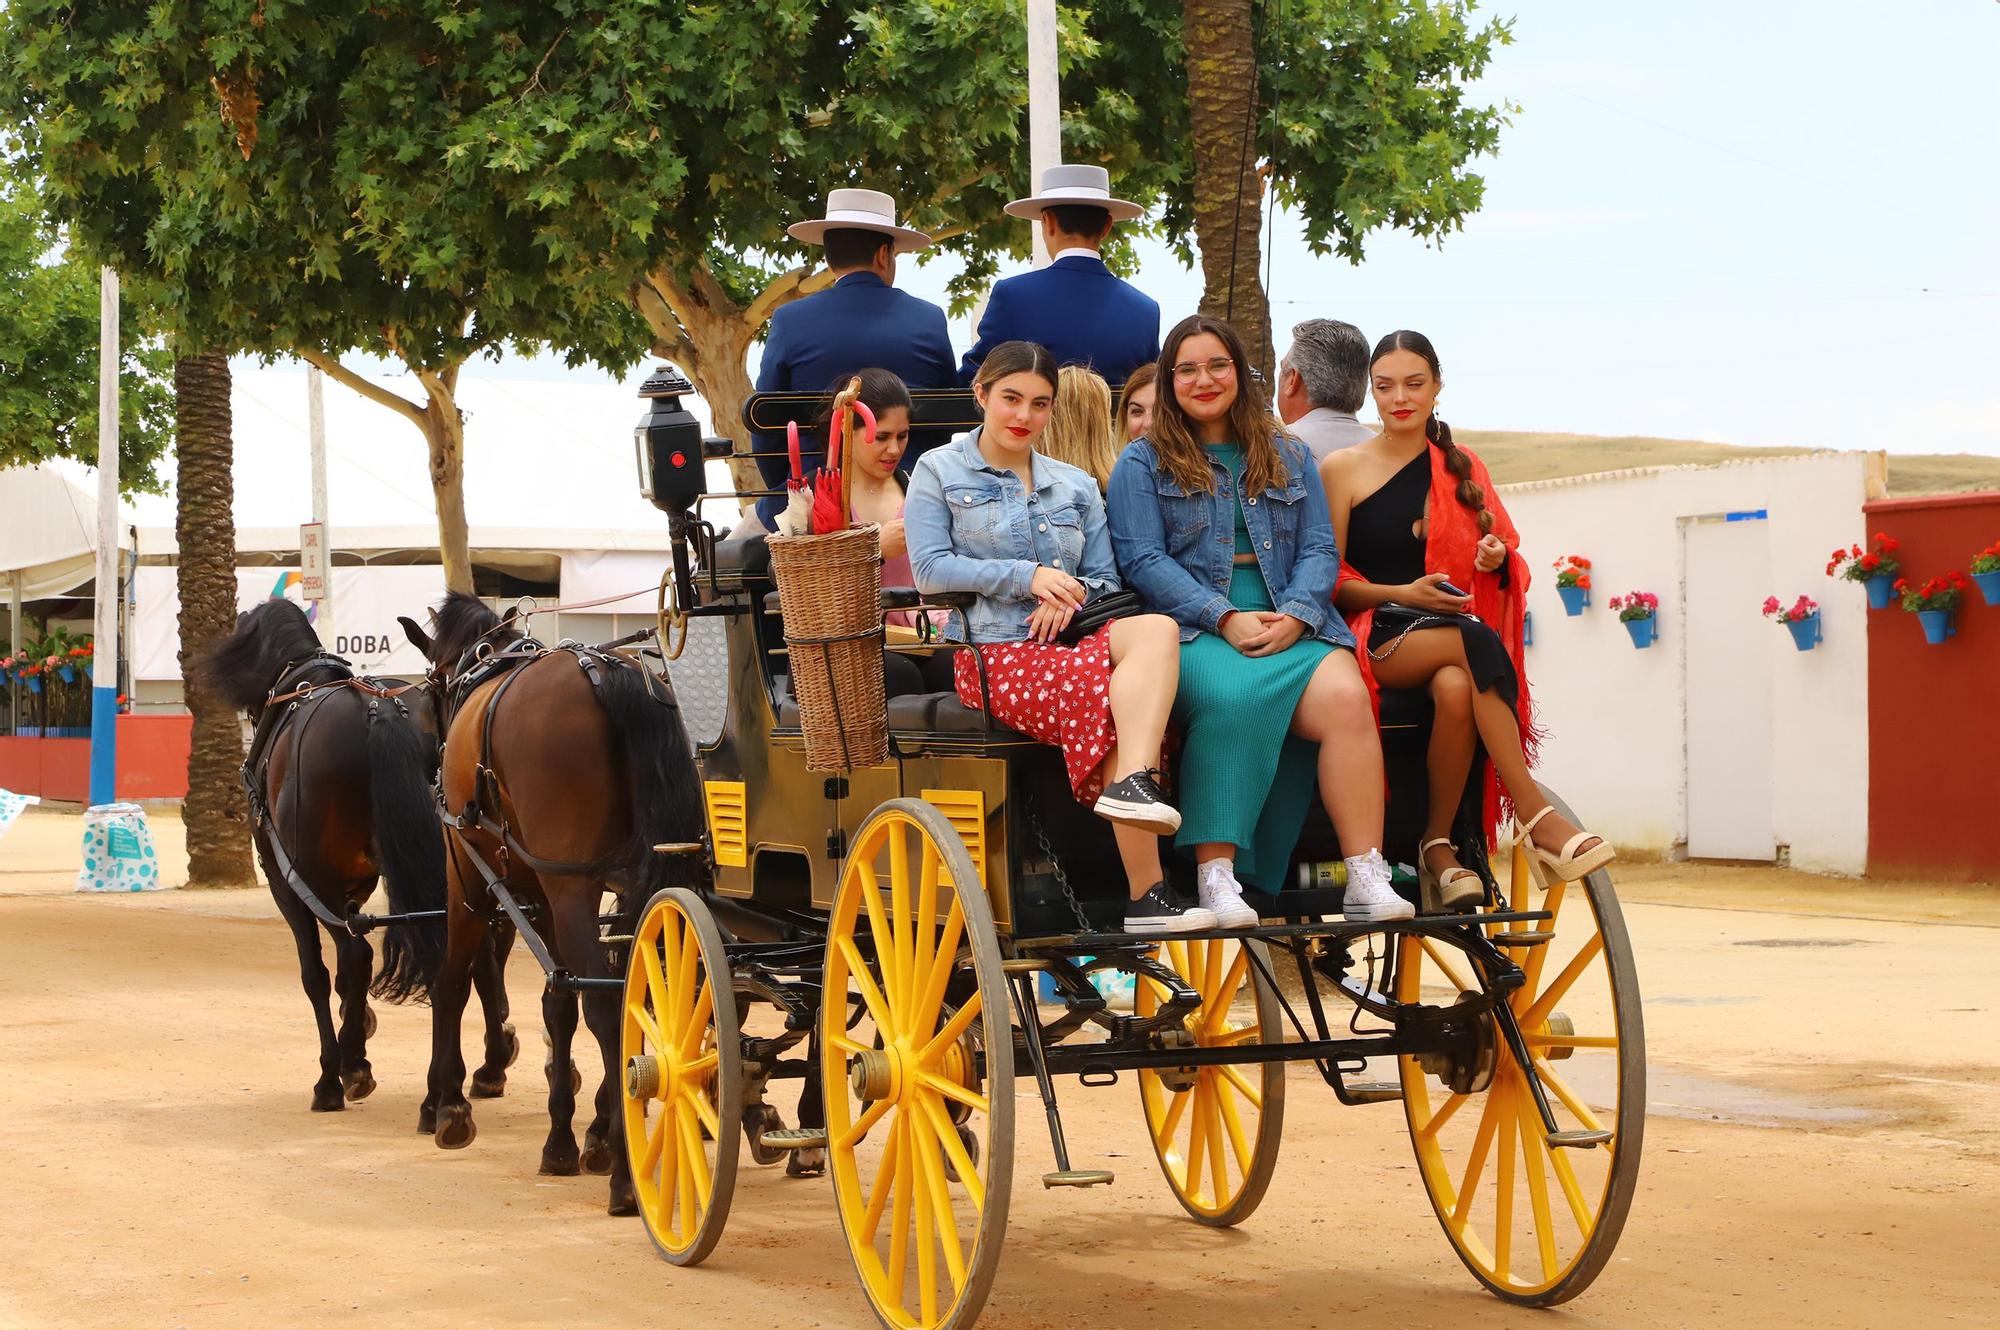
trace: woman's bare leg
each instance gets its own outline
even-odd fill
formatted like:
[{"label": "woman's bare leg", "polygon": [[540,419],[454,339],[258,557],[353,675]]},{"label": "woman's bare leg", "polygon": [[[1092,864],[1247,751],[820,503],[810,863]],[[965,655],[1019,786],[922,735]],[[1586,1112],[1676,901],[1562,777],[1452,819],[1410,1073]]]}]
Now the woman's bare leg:
[{"label": "woman's bare leg", "polygon": [[1112,622],[1109,637],[1111,669],[1109,704],[1118,737],[1105,774],[1108,785],[1142,770],[1157,766],[1177,688],[1180,644],[1177,623],[1165,615],[1141,615]]},{"label": "woman's bare leg", "polygon": [[[1431,677],[1429,689],[1433,704],[1432,728],[1427,753],[1429,796],[1424,842],[1449,838],[1475,756],[1474,693],[1469,673],[1456,666],[1443,666]],[[1442,874],[1458,863],[1448,846],[1439,845],[1426,852],[1424,859],[1433,872]]]},{"label": "woman's bare leg", "polygon": [[1335,649],[1317,667],[1295,710],[1290,731],[1319,745],[1318,775],[1322,799],[1345,854],[1356,855],[1381,847],[1385,805],[1384,770],[1378,732],[1366,687],[1352,653]]}]

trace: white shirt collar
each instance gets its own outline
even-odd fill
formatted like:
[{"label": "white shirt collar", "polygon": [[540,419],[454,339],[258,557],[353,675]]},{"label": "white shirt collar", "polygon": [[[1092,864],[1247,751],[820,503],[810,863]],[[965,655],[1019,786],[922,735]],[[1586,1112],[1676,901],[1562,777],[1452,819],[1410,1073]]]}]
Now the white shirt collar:
[{"label": "white shirt collar", "polygon": [[1073,246],[1062,250],[1051,256],[1051,262],[1070,257],[1081,257],[1101,261],[1101,252],[1097,249],[1085,246]]}]

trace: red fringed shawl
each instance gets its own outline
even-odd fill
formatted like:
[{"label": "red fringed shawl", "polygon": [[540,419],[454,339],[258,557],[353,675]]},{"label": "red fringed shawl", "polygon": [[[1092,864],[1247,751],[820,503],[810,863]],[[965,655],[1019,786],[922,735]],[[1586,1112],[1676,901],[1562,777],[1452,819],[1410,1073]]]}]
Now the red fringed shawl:
[{"label": "red fringed shawl", "polygon": [[[1513,664],[1517,682],[1517,715],[1529,763],[1533,764],[1541,735],[1534,723],[1523,650],[1525,598],[1530,578],[1528,566],[1519,551],[1519,534],[1496,493],[1486,466],[1474,455],[1461,448],[1472,462],[1472,479],[1484,489],[1486,508],[1494,518],[1493,532],[1510,547],[1509,559],[1492,572],[1475,572],[1475,559],[1481,535],[1476,513],[1457,500],[1457,479],[1446,467],[1444,450],[1434,445],[1429,448],[1431,476],[1425,561],[1426,573],[1444,572],[1452,583],[1472,594],[1471,612],[1498,633]],[[1380,695],[1367,648],[1373,609],[1344,615],[1358,641],[1357,657],[1379,717]],[[1503,794],[1488,762],[1484,808],[1489,834],[1498,826]],[[1338,581],[1367,580],[1343,559]]]}]

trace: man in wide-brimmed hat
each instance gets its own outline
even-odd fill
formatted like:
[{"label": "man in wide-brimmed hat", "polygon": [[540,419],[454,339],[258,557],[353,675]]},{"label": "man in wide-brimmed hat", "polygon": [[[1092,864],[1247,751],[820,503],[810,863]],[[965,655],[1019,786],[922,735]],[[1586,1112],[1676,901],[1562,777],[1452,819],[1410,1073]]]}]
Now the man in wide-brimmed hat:
[{"label": "man in wide-brimmed hat", "polygon": [[[821,392],[858,371],[876,366],[894,372],[912,389],[956,387],[955,360],[943,309],[894,288],[897,255],[923,249],[931,243],[928,234],[897,224],[895,200],[888,194],[868,189],[835,189],[829,193],[825,217],[792,224],[787,233],[797,240],[825,246],[826,265],[836,279],[832,287],[777,309],[772,316],[756,382],[757,391]],[[752,444],[767,487],[783,491],[789,470],[787,443],[782,433],[759,433]],[[768,531],[784,506],[783,498],[766,498],[757,504],[757,517]],[[905,466],[938,440],[913,435]]]},{"label": "man in wide-brimmed hat", "polygon": [[1159,304],[1110,272],[1100,254],[1101,246],[1115,223],[1137,218],[1145,212],[1139,204],[1111,197],[1108,172],[1097,166],[1063,165],[1044,170],[1039,193],[1006,205],[1008,215],[1038,220],[1052,262],[1046,267],[995,283],[977,329],[977,340],[961,365],[961,380],[969,383],[991,348],[1012,339],[1041,343],[1063,364],[1089,365],[1113,385],[1122,384],[1135,368],[1158,358],[1160,317]]}]

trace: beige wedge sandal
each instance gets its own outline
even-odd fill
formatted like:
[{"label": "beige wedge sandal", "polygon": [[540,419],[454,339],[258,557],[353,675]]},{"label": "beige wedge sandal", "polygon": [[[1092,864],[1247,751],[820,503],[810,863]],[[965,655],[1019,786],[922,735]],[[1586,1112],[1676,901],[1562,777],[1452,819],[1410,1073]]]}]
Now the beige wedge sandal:
[{"label": "beige wedge sandal", "polygon": [[1427,854],[1429,849],[1441,844],[1456,852],[1456,847],[1444,836],[1421,843],[1418,859],[1420,890],[1428,897],[1433,893],[1443,909],[1456,912],[1475,908],[1485,900],[1485,884],[1476,872],[1457,863],[1440,874],[1435,873],[1428,867]]},{"label": "beige wedge sandal", "polygon": [[[1547,805],[1524,824],[1515,818],[1512,837],[1555,879],[1566,882],[1577,881],[1612,862],[1616,856],[1615,848],[1604,838],[1587,830],[1580,830],[1565,843],[1560,852],[1551,852],[1537,845],[1532,838],[1533,829],[1554,810],[1553,805]],[[1586,850],[1579,850],[1579,846],[1596,839],[1598,844]]]}]

